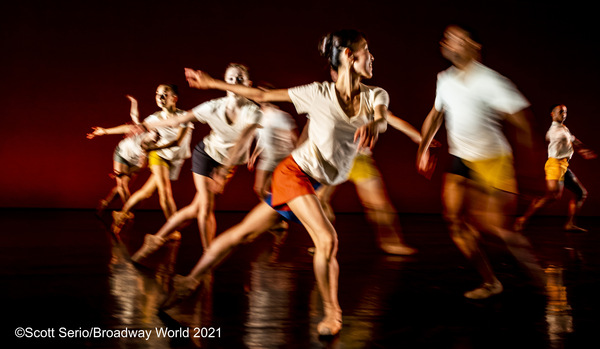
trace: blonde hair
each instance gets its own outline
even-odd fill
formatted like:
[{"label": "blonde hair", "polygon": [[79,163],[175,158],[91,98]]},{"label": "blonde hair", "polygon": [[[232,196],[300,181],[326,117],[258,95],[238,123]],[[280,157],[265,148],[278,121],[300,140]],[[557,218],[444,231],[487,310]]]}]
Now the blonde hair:
[{"label": "blonde hair", "polygon": [[248,78],[250,77],[249,73],[249,69],[246,65],[238,63],[229,63],[225,71],[226,71],[231,68],[235,68],[241,70],[246,76]]}]

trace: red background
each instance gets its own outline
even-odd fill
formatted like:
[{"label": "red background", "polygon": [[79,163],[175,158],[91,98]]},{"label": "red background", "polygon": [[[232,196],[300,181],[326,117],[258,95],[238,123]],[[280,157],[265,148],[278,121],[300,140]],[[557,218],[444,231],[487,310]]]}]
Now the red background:
[{"label": "red background", "polygon": [[[514,81],[531,103],[537,148],[533,154],[516,153],[525,158],[535,176],[524,181],[529,190],[543,190],[544,135],[550,124],[548,108],[553,103],[565,103],[570,110],[566,124],[576,136],[593,149],[600,151],[597,133],[599,112],[598,97],[598,35],[591,7],[579,7],[575,3],[539,5],[522,1],[440,1],[411,3],[380,1],[283,1],[253,2],[217,1],[127,2],[122,1],[40,2],[11,2],[0,23],[2,41],[0,157],[3,165],[0,174],[0,207],[91,208],[111,189],[112,153],[120,137],[108,136],[89,141],[85,137],[91,126],[113,126],[129,121],[127,93],[138,98],[142,116],[156,111],[153,95],[159,83],[176,83],[181,89],[179,108],[188,109],[223,93],[193,90],[184,82],[183,67],[201,68],[219,77],[229,61],[249,65],[253,81],[267,81],[280,88],[329,79],[326,63],[317,53],[317,43],[323,34],[339,28],[357,28],[367,33],[374,60],[375,77],[366,83],[384,87],[391,96],[390,110],[419,128],[434,101],[436,74],[448,66],[439,53],[438,42],[445,26],[456,21],[476,28],[484,45],[483,62]],[[416,174],[414,163],[416,146],[396,130],[389,130],[378,143],[374,153],[395,206],[402,212],[440,212],[440,187],[442,170],[448,156],[444,153],[431,182]],[[241,169],[216,205],[219,210],[248,210],[258,201],[251,190],[252,175]],[[582,214],[597,215],[599,205],[598,160],[586,161],[576,155],[570,165],[591,193]],[[179,208],[190,202],[195,190],[187,162],[173,190]],[[347,184],[336,194],[333,204],[338,211],[357,211],[361,209],[351,186]],[[566,199],[543,212],[557,214],[566,213]],[[193,145],[209,131],[206,125],[196,124]],[[155,198],[142,204],[139,208],[159,208]],[[137,189],[147,176],[146,172],[132,184]],[[301,128],[306,119],[294,114]],[[444,129],[438,139],[445,141]],[[293,113],[292,105],[284,108]]]}]

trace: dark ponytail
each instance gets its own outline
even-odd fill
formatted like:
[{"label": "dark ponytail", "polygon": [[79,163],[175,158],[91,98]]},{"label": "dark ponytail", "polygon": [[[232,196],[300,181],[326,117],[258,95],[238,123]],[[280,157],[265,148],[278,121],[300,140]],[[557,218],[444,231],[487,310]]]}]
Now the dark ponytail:
[{"label": "dark ponytail", "polygon": [[319,51],[322,56],[328,59],[331,68],[337,71],[341,64],[340,57],[339,57],[344,48],[351,48],[352,45],[358,42],[362,39],[366,39],[365,34],[356,30],[350,29],[346,29],[333,32],[328,34],[321,39],[319,46]]}]

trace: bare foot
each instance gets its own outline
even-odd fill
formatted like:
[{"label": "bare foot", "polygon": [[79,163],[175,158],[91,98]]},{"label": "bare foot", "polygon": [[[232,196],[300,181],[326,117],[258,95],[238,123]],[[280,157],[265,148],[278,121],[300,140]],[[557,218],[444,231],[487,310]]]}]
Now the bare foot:
[{"label": "bare foot", "polygon": [[131,260],[138,263],[142,260],[146,258],[155,252],[164,245],[165,239],[155,235],[147,234],[144,239],[144,243],[140,249],[131,257]]},{"label": "bare foot", "polygon": [[469,291],[464,294],[465,297],[471,299],[485,299],[502,292],[503,288],[502,284],[498,281],[497,281],[492,284],[488,283],[484,283],[479,287],[473,290]]},{"label": "bare foot", "polygon": [[320,322],[317,327],[317,330],[320,336],[335,336],[341,331],[342,325],[341,312],[339,318],[337,316],[327,317]]},{"label": "bare foot", "polygon": [[133,220],[135,215],[131,212],[115,211],[112,212],[113,221],[112,226],[113,232],[118,233],[124,227],[126,223]]},{"label": "bare foot", "polygon": [[393,244],[389,244],[385,243],[387,244],[382,244],[378,247],[387,254],[398,255],[412,255],[417,254],[418,250],[412,247],[399,243]]},{"label": "bare foot", "polygon": [[181,275],[175,275],[173,278],[173,287],[171,291],[161,306],[162,309],[167,309],[172,307],[178,304],[185,299],[191,296],[199,286],[200,282],[194,278]]},{"label": "bare foot", "polygon": [[579,227],[573,224],[567,224],[564,226],[564,230],[566,231],[573,232],[587,232],[588,230],[584,228]]},{"label": "bare foot", "polygon": [[107,201],[103,199],[101,200],[100,200],[96,210],[96,214],[99,216],[103,216],[101,215],[103,214],[105,209],[109,206],[110,203]]}]

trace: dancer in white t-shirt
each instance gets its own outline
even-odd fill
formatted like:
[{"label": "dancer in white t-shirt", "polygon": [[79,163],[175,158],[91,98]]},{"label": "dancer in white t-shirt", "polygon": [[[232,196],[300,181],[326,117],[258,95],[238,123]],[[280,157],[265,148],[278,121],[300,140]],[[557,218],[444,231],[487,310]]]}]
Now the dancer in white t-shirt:
[{"label": "dancer in white t-shirt", "polygon": [[[195,186],[197,191],[192,203],[176,212],[155,235],[147,234],[143,245],[132,257],[133,261],[140,262],[162,246],[170,236],[193,219],[197,219],[202,246],[206,250],[210,245],[215,236],[216,230],[216,223],[214,211],[215,192],[222,192],[222,187],[215,191],[214,177],[218,176],[222,179],[231,177],[234,166],[247,163],[249,147],[262,118],[262,113],[256,104],[241,96],[228,91],[225,97],[214,99],[201,104],[179,117],[153,124],[142,124],[149,129],[182,123],[198,121],[210,125],[211,133],[195,146],[192,162],[192,169]],[[247,67],[240,64],[231,63],[226,69],[224,78],[226,84],[247,86],[251,84]]]},{"label": "dancer in white t-shirt", "polygon": [[[118,233],[126,222],[132,219],[133,215],[130,211],[140,202],[152,196],[156,190],[159,195],[159,202],[165,218],[169,218],[176,210],[176,206],[171,189],[171,181],[177,179],[184,161],[191,156],[190,148],[192,125],[188,123],[183,123],[167,127],[159,127],[154,129],[158,134],[158,141],[154,144],[145,144],[145,149],[148,154],[148,166],[152,172],[146,183],[127,200],[121,211],[113,211],[113,232]],[[176,85],[162,84],[157,87],[155,99],[157,105],[162,109],[144,119],[144,123],[154,123],[164,120],[175,118],[185,112],[175,107],[178,100],[178,90]]]},{"label": "dancer in white t-shirt", "polygon": [[484,281],[480,286],[464,294],[466,298],[481,299],[500,293],[503,289],[479,243],[480,232],[492,234],[504,240],[507,247],[517,260],[533,277],[538,287],[543,288],[544,280],[543,271],[532,254],[528,240],[522,235],[505,228],[506,210],[515,199],[516,185],[511,147],[502,132],[501,123],[502,119],[514,125],[520,133],[517,138],[522,150],[528,151],[531,146],[531,132],[523,112],[530,104],[509,80],[479,62],[481,45],[473,39],[469,32],[459,26],[449,26],[444,33],[444,38],[440,43],[443,56],[451,62],[453,66],[438,74],[437,89],[435,104],[423,124],[422,132],[423,138],[418,151],[417,164],[420,171],[425,172],[429,168],[427,151],[434,136],[445,119],[450,153],[452,157],[451,167],[444,177],[443,195],[444,215],[449,227],[451,237],[466,258],[473,263]]},{"label": "dancer in white t-shirt", "polygon": [[598,156],[591,150],[584,147],[582,142],[575,137],[564,124],[567,114],[567,107],[563,104],[552,106],[551,111],[552,124],[546,135],[546,139],[549,143],[548,148],[548,158],[545,165],[546,183],[547,190],[545,195],[534,200],[522,217],[517,218],[515,225],[515,230],[521,231],[528,220],[535,212],[548,204],[561,198],[565,187],[571,191],[575,196],[569,203],[568,220],[563,229],[569,231],[577,231],[584,232],[588,230],[580,227],[575,224],[575,217],[581,208],[587,196],[587,191],[575,175],[568,167],[569,161],[576,150],[584,159],[593,159]]},{"label": "dancer in white t-shirt", "polygon": [[373,147],[378,134],[386,127],[385,120],[389,98],[387,92],[380,88],[365,85],[360,82],[373,76],[373,56],[370,52],[364,34],[354,30],[342,30],[328,35],[321,42],[320,51],[329,61],[332,68],[338,71],[338,82],[313,83],[288,89],[263,90],[237,85],[230,85],[212,78],[202,71],[186,69],[186,75],[190,86],[195,88],[229,90],[260,103],[265,101],[292,102],[299,114],[310,114],[311,126],[308,131],[308,138],[277,166],[272,177],[272,195],[253,209],[242,222],[218,236],[188,276],[175,276],[174,281],[175,296],[180,298],[190,294],[198,285],[200,276],[214,267],[228,255],[234,247],[268,230],[278,220],[279,214],[298,219],[307,230],[315,244],[314,269],[324,308],[324,318],[316,328],[321,335],[336,335],[342,328],[342,314],[338,299],[338,279],[339,269],[336,257],[338,245],[336,231],[325,215],[314,190],[319,183],[335,185],[346,180],[354,159],[360,149]]},{"label": "dancer in white t-shirt", "polygon": [[[417,249],[407,245],[404,239],[397,212],[388,195],[383,178],[377,166],[370,150],[363,150],[355,159],[351,170],[349,174],[348,181],[354,184],[359,199],[365,211],[368,220],[376,230],[376,239],[378,247],[386,253],[400,255],[412,255],[417,253]],[[421,142],[421,135],[414,127],[388,110],[387,121],[389,125],[405,134],[414,142],[418,144]],[[330,203],[332,196],[336,190],[336,186],[323,186],[317,193],[326,214],[331,221],[335,221],[335,215]],[[337,81],[337,72],[331,70],[332,81]]]},{"label": "dancer in white t-shirt", "polygon": [[257,144],[249,162],[249,168],[255,168],[255,178],[254,191],[261,200],[270,193],[271,181],[271,176],[276,166],[292,152],[296,145],[298,139],[296,122],[289,113],[285,112],[272,103],[265,102],[260,104],[263,115],[261,126],[257,131]]},{"label": "dancer in white t-shirt", "polygon": [[[151,132],[135,135],[131,134],[134,128],[132,124],[124,124],[119,126],[109,128],[97,127],[92,127],[93,131],[87,134],[87,138],[90,139],[100,136],[116,134],[122,134],[126,135],[124,139],[120,141],[115,150],[113,156],[113,174],[116,184],[105,198],[100,201],[96,211],[99,216],[111,203],[118,195],[124,205],[130,196],[129,184],[135,174],[141,169],[145,167],[147,162],[146,153],[142,146],[142,143],[155,143],[159,135],[155,132]],[[138,104],[136,99],[128,95],[127,97],[131,102],[131,108],[130,115],[134,124],[139,124],[139,117]]]}]

